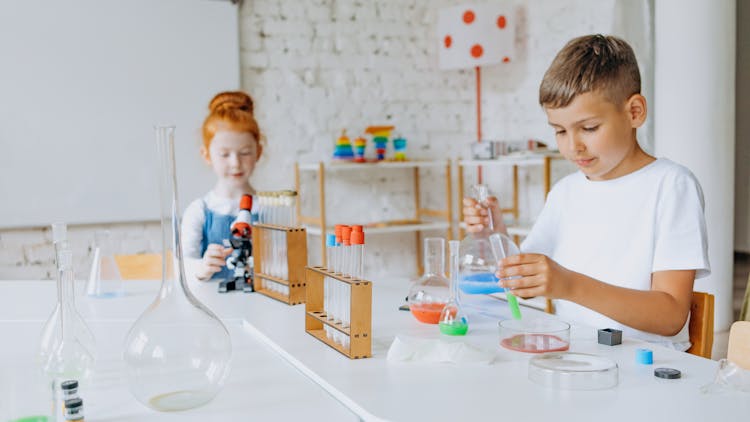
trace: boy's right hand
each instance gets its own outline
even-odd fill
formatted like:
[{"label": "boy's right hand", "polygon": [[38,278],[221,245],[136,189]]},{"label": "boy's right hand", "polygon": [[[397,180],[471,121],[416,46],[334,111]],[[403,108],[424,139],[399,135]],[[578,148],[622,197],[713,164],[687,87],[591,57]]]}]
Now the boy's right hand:
[{"label": "boy's right hand", "polygon": [[472,233],[480,232],[489,227],[489,215],[492,215],[493,226],[493,231],[507,234],[507,230],[505,227],[500,209],[499,202],[495,196],[488,197],[486,206],[478,203],[474,198],[463,198],[463,214],[467,232]]},{"label": "boy's right hand", "polygon": [[226,257],[231,254],[233,248],[225,248],[224,246],[217,244],[209,244],[203,256],[196,274],[197,278],[202,281],[210,279],[216,272],[219,272],[226,263]]}]

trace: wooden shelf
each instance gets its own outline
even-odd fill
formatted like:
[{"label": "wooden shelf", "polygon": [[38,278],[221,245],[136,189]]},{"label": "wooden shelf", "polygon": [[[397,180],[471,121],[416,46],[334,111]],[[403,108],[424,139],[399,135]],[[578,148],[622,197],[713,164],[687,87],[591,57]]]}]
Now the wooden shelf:
[{"label": "wooden shelf", "polygon": [[531,152],[519,154],[504,155],[492,160],[459,160],[457,165],[466,167],[487,166],[503,166],[512,165],[521,166],[544,165],[547,158],[552,159],[563,159],[563,155],[556,151],[550,151],[548,152]]},{"label": "wooden shelf", "polygon": [[[447,222],[424,222],[417,224],[403,224],[381,227],[373,227],[365,226],[364,229],[368,235],[392,233],[410,232],[430,230],[446,230],[450,228],[450,224]],[[321,227],[310,225],[306,227],[308,233],[314,235],[321,235],[322,233]],[[326,232],[332,233],[334,231],[334,227],[330,226],[326,228]]]},{"label": "wooden shelf", "polygon": [[[345,161],[339,162],[334,161],[322,163],[327,171],[339,171],[362,170],[379,169],[410,168],[437,167],[444,167],[446,162],[443,160],[435,161],[385,161],[362,163],[358,163]],[[299,171],[318,171],[321,163],[299,163]]]}]

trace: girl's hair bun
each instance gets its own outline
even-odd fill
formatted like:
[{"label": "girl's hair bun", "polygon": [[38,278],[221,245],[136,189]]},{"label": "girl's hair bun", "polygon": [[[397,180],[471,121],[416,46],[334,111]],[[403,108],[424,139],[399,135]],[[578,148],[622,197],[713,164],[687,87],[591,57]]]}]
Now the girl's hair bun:
[{"label": "girl's hair bun", "polygon": [[211,101],[209,105],[210,114],[223,114],[232,110],[240,110],[253,113],[253,102],[250,96],[243,92],[239,91],[232,91],[228,92],[223,92],[216,95]]}]

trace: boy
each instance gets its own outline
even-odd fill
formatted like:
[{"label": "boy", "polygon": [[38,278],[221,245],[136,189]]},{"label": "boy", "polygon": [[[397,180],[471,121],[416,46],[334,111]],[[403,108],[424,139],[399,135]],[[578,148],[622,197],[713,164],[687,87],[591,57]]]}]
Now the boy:
[{"label": "boy", "polygon": [[[694,279],[709,275],[703,196],[697,180],[688,169],[666,159],[652,157],[641,149],[636,138],[636,129],[644,123],[647,115],[646,99],[640,94],[640,76],[634,53],[625,41],[611,36],[591,35],[573,39],[557,55],[547,71],[540,86],[539,100],[555,133],[558,148],[565,158],[576,164],[580,171],[565,177],[554,186],[536,223],[521,246],[522,254],[501,260],[497,277],[522,277],[500,282],[521,297],[545,296],[555,300],[557,314],[566,319],[577,320],[598,328],[617,328],[634,337],[684,350],[690,347],[687,325]],[[481,207],[472,200],[464,199],[465,220],[470,231],[481,231],[486,223],[488,210],[493,213],[494,221],[502,222],[497,200],[489,201],[489,208]],[[504,225],[499,224],[499,231],[506,232]]]}]

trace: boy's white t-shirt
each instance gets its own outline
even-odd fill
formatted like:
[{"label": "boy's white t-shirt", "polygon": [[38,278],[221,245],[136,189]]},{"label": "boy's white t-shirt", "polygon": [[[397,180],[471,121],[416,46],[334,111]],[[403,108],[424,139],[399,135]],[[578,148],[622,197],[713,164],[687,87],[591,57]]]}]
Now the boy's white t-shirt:
[{"label": "boy's white t-shirt", "polygon": [[[564,267],[606,283],[632,289],[650,290],[652,272],[668,270],[697,270],[696,278],[706,277],[710,272],[708,257],[703,193],[697,180],[688,169],[667,159],[659,158],[641,169],[616,179],[604,181],[591,181],[580,171],[561,179],[549,193],[545,206],[530,233],[521,245],[521,251],[545,254]],[[688,320],[678,335],[667,337],[632,329],[597,312],[566,300],[555,300],[556,314],[564,319],[581,322],[597,328],[613,328],[623,330],[623,334],[684,350],[689,348]]]}]

